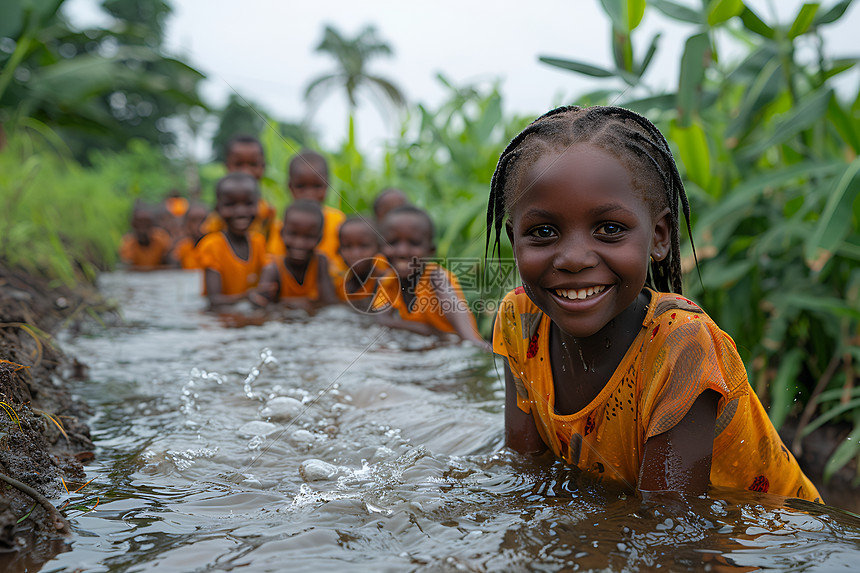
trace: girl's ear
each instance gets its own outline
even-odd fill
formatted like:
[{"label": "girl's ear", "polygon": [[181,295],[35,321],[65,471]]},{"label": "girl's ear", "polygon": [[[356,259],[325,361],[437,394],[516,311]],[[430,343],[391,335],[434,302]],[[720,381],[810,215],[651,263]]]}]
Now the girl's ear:
[{"label": "girl's ear", "polygon": [[666,258],[669,252],[671,241],[671,231],[670,212],[667,207],[656,218],[654,225],[650,255],[656,261],[661,261]]}]

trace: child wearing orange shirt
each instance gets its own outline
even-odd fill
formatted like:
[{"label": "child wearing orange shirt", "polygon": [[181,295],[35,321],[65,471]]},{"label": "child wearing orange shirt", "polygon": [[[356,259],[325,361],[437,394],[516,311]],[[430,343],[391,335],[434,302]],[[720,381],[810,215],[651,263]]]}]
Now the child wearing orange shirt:
[{"label": "child wearing orange shirt", "polygon": [[259,191],[257,181],[250,175],[243,173],[231,173],[219,180],[216,186],[216,203],[215,210],[224,222],[226,230],[209,233],[201,240],[196,249],[200,263],[204,271],[204,294],[213,308],[233,304],[248,297],[248,292],[258,285],[261,273],[266,261],[265,240],[260,234],[250,230],[256,211]]},{"label": "child wearing orange shirt", "polygon": [[119,253],[121,260],[133,268],[139,270],[150,269],[164,265],[171,246],[171,240],[169,234],[163,229],[154,225],[154,215],[150,207],[138,204],[134,209],[131,222],[133,231],[123,237]]},{"label": "child wearing orange shirt", "polygon": [[443,333],[453,333],[464,339],[487,346],[479,334],[474,316],[469,308],[456,277],[442,266],[428,260],[435,254],[434,229],[432,221],[427,213],[418,207],[406,205],[392,210],[386,217],[382,226],[383,243],[382,252],[396,272],[396,279],[382,281],[373,306],[381,299],[391,305],[390,311],[380,314],[380,322],[385,326],[400,328],[427,335]]},{"label": "child wearing orange shirt", "polygon": [[317,251],[323,231],[323,215],[318,202],[307,200],[297,200],[285,209],[281,235],[286,252],[284,256],[273,255],[263,271],[259,287],[253,299],[256,304],[263,306],[271,302],[279,302],[289,307],[309,309],[314,306],[336,303],[337,300],[329,272],[329,264],[325,255]]},{"label": "child wearing orange shirt", "polygon": [[202,269],[195,247],[205,235],[203,228],[204,223],[209,213],[208,209],[202,204],[192,203],[188,208],[183,218],[182,227],[182,237],[175,245],[171,254],[172,260],[184,269]]},{"label": "child wearing orange shirt", "polygon": [[[288,167],[288,188],[294,200],[306,199],[317,202],[321,207],[324,217],[323,235],[317,250],[327,257],[333,270],[340,272],[344,269],[344,265],[338,253],[339,242],[338,231],[346,217],[343,212],[335,208],[324,205],[327,192],[329,171],[326,159],[319,153],[309,150],[304,150],[290,160]],[[277,239],[269,242],[268,249],[273,254],[284,254],[284,245]]]},{"label": "child wearing orange shirt", "polygon": [[380,248],[381,234],[369,220],[361,216],[353,216],[346,219],[339,229],[339,253],[347,267],[335,278],[335,290],[338,297],[359,312],[367,312],[377,290],[380,280],[384,277],[394,277],[393,271],[381,252]]}]

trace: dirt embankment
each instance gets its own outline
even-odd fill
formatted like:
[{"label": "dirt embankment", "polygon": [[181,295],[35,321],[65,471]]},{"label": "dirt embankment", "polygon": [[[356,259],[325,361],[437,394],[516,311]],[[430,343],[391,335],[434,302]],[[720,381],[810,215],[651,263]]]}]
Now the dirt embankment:
[{"label": "dirt embankment", "polygon": [[92,458],[93,444],[90,439],[89,428],[82,422],[90,413],[85,405],[73,399],[66,387],[66,381],[80,374],[80,365],[65,356],[55,345],[50,334],[85,308],[87,295],[53,287],[49,283],[7,269],[0,264],[0,562],[20,561],[23,554],[30,566],[40,563],[62,549],[68,525],[60,512],[54,509],[59,498],[68,494],[62,480],[69,484],[81,484],[85,474],[82,464]]}]

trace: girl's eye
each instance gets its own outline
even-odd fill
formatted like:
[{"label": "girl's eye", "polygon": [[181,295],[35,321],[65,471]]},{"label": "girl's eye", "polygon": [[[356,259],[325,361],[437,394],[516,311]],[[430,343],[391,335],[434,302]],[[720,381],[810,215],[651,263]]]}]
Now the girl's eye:
[{"label": "girl's eye", "polygon": [[543,239],[550,238],[554,236],[554,232],[552,228],[548,226],[544,225],[533,228],[530,232],[532,236]]},{"label": "girl's eye", "polygon": [[612,236],[621,233],[624,229],[620,224],[614,223],[605,223],[598,228],[598,234],[603,235]]}]

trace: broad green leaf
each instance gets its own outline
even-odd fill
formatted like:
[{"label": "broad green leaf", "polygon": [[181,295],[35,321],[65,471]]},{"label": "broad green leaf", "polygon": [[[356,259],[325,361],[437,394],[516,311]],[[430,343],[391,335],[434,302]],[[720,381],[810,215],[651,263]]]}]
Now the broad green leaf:
[{"label": "broad green leaf", "polygon": [[805,245],[804,256],[807,265],[816,270],[820,270],[823,266],[832,256],[849,232],[853,217],[852,205],[860,190],[860,156],[850,163],[839,178],[835,180],[823,213],[811,235]]},{"label": "broad green leaf", "polygon": [[633,80],[632,82],[622,77],[626,81],[631,85],[638,83],[638,76],[634,74],[633,53],[632,43],[630,34],[622,31],[614,30],[612,36],[613,56],[618,72],[627,72]]},{"label": "broad green leaf", "polygon": [[704,81],[705,71],[710,59],[710,41],[707,34],[698,34],[687,38],[681,64],[677,102],[679,125],[686,126],[690,123],[692,115],[697,109],[698,93]]},{"label": "broad green leaf", "polygon": [[613,24],[614,29],[628,34],[638,26],[643,17],[646,3],[645,0],[600,0],[605,12],[608,14]]},{"label": "broad green leaf", "polygon": [[817,3],[806,3],[802,6],[791,27],[788,33],[788,38],[792,39],[807,32],[812,24],[820,4],[816,2]]},{"label": "broad green leaf", "polygon": [[781,62],[778,58],[774,57],[763,66],[755,80],[744,93],[736,116],[730,122],[725,131],[725,138],[739,137],[758,126],[753,119],[762,108],[770,103],[778,92],[783,83],[784,79],[781,73]]},{"label": "broad green leaf", "polygon": [[710,26],[715,26],[726,21],[742,12],[745,8],[742,0],[711,0],[708,7],[708,12],[707,21]]},{"label": "broad green leaf", "polygon": [[702,24],[706,22],[704,13],[690,8],[686,6],[670,0],[648,0],[647,4],[656,8],[668,17],[679,21],[697,24]]},{"label": "broad green leaf", "polygon": [[614,73],[608,70],[593,65],[571,60],[542,56],[538,59],[542,62],[553,66],[583,74],[595,77],[603,78],[614,77]]},{"label": "broad green leaf", "polygon": [[843,300],[818,294],[803,294],[795,292],[779,297],[779,304],[790,306],[794,308],[824,315],[842,316],[854,319],[860,319],[860,311],[851,307]]},{"label": "broad green leaf", "polygon": [[834,97],[830,101],[828,109],[828,117],[831,121],[830,122],[843,138],[852,148],[855,154],[860,154],[860,121],[848,115],[839,103],[838,98]]},{"label": "broad green leaf", "polygon": [[823,477],[825,484],[841,469],[860,453],[860,425],[855,425],[855,427],[845,440],[837,448],[828,460],[823,471]]},{"label": "broad green leaf", "polygon": [[780,358],[780,364],[776,375],[770,386],[771,406],[768,414],[774,426],[777,430],[781,427],[794,405],[794,399],[797,394],[798,382],[798,376],[806,353],[801,348],[794,348]]},{"label": "broad green leaf", "polygon": [[651,62],[656,52],[661,35],[659,32],[652,39],[647,50],[645,55],[640,63],[636,72],[639,77],[643,76]]},{"label": "broad green leaf", "polygon": [[649,116],[649,112],[656,110],[664,112],[673,109],[676,104],[676,94],[663,94],[624,102],[622,106],[643,115]]},{"label": "broad green leaf", "polygon": [[808,424],[801,433],[803,438],[808,435],[817,428],[847,412],[860,407],[860,399],[852,400],[845,404],[841,404],[829,410]]},{"label": "broad green leaf", "polygon": [[831,23],[841,18],[852,2],[852,0],[843,0],[835,5],[828,11],[822,14],[818,14],[814,20],[814,25],[822,25]]},{"label": "broad green leaf", "polygon": [[686,177],[698,185],[703,189],[707,189],[711,181],[710,156],[706,135],[699,121],[694,119],[688,126],[680,126],[674,119],[670,125],[669,135],[671,140],[675,142],[678,147],[681,161],[685,169]]},{"label": "broad green leaf", "polygon": [[838,58],[840,59],[835,59],[830,62],[830,67],[825,70],[824,75],[825,79],[829,79],[837,75],[854,67],[858,62],[858,58]]},{"label": "broad green leaf", "polygon": [[748,160],[753,159],[761,153],[770,148],[784,143],[790,138],[804,130],[809,128],[823,117],[826,113],[830,98],[834,96],[831,88],[814,92],[798,105],[793,107],[778,118],[774,118],[775,129],[771,136],[740,151],[740,158]]},{"label": "broad green leaf", "polygon": [[747,7],[746,6],[740,15],[745,28],[759,35],[768,39],[774,39],[776,31],[759,18],[757,14]]}]

